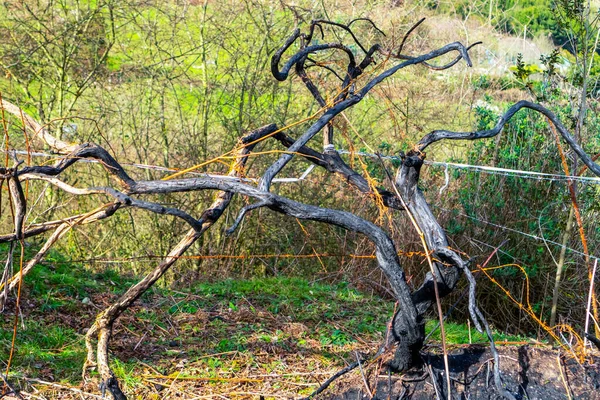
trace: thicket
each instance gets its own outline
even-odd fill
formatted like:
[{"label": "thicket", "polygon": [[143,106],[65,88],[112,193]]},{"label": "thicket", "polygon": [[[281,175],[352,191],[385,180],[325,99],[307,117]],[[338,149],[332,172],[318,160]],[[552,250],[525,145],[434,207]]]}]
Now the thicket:
[{"label": "thicket", "polygon": [[[347,22],[351,18],[369,16],[387,31],[400,35],[415,22],[413,13],[407,15],[406,8],[389,8],[389,2],[364,2],[360,6],[335,9],[329,3],[313,8],[309,2],[294,6],[255,1],[217,3],[111,2],[47,2],[27,4],[4,2],[0,7],[0,58],[4,77],[0,81],[1,96],[17,103],[65,140],[92,141],[111,149],[117,160],[128,160],[130,169],[143,168],[147,180],[165,176],[155,165],[176,170],[200,164],[230,150],[241,133],[274,121],[281,127],[312,115],[317,109],[305,89],[290,82],[279,84],[269,74],[270,57],[297,23],[322,18]],[[513,176],[451,171],[450,184],[442,196],[432,189],[427,193],[432,204],[438,203],[448,231],[458,247],[472,255],[486,254],[505,240],[496,263],[519,262],[531,278],[530,296],[535,312],[548,320],[557,247],[549,249],[541,242],[477,222],[474,218],[561,243],[569,213],[570,202],[564,182],[526,180]],[[260,210],[254,218],[245,220],[240,233],[228,238],[220,228],[208,231],[189,254],[246,256],[240,259],[191,259],[183,260],[164,284],[190,282],[191,278],[315,273],[330,279],[348,279],[386,295],[372,261],[352,259],[349,254],[371,254],[373,249],[358,237],[337,228],[285,219]],[[456,107],[461,78],[453,74],[431,86],[431,73],[420,71],[409,78],[401,74],[347,114],[349,122],[339,123],[347,138],[337,143],[340,148],[395,154],[423,132],[443,125],[458,129],[490,127],[507,105],[493,98],[505,88],[486,83],[498,77],[473,77],[470,90],[471,103]],[[81,228],[69,234],[60,249],[73,260],[84,260],[91,269],[106,269],[105,259],[122,273],[140,274],[171,248],[184,228],[182,222],[126,210],[91,230]],[[560,158],[545,119],[521,112],[498,139],[458,148],[450,153],[454,161],[555,174],[561,172]],[[552,9],[544,2],[466,2],[454,9],[463,18],[476,11],[480,17],[490,16],[495,28],[521,35],[525,26],[532,35],[561,27],[547,15]],[[275,190],[282,195],[300,196],[308,203],[345,208],[372,219],[380,212],[358,197],[347,198],[336,178],[314,172],[301,184],[278,184]],[[576,94],[585,80],[580,72],[571,69],[568,82],[544,100],[565,121],[572,121],[568,128],[578,127]],[[586,282],[582,256],[572,256],[573,271],[563,287],[559,313],[580,323],[583,307],[569,315],[572,301],[582,306]],[[578,193],[592,255],[598,253],[598,186],[583,185]],[[50,187],[38,200],[45,219],[60,218],[91,206],[86,200],[69,201]],[[496,314],[490,318],[502,327],[511,324],[520,312],[496,288],[482,279],[480,287]],[[592,155],[600,151],[597,133],[596,103],[591,99],[580,138]],[[493,274],[524,303],[525,290],[520,270],[504,267]],[[211,199],[198,195],[163,195],[160,203],[178,202],[194,213],[203,210]],[[383,183],[385,176],[377,161],[348,156],[353,164],[364,163],[371,176]],[[67,178],[76,183],[76,174],[86,173],[100,186],[108,177],[94,169],[80,166]],[[434,27],[421,27],[410,46],[422,46],[425,38],[435,34]],[[535,78],[523,84],[510,77],[511,86],[522,88],[524,95],[541,83]],[[408,274],[422,275],[421,261],[405,257]],[[250,171],[268,164],[279,154],[249,160]],[[430,181],[444,186],[443,170],[431,166]],[[286,168],[286,176],[300,177],[309,163]],[[214,162],[197,171],[223,173],[227,166]],[[404,228],[397,223],[389,226],[394,236],[408,238]],[[568,247],[582,251],[576,233],[569,238]],[[419,249],[418,237],[409,237],[407,251]],[[286,255],[317,253],[323,257],[292,259]],[[423,9],[423,13],[450,12],[442,2],[435,11]],[[13,120],[8,128],[18,138],[19,122]],[[10,213],[4,212],[2,226],[10,229]],[[367,36],[373,31],[357,24],[356,31]],[[530,334],[537,326],[526,323],[521,329]],[[222,226],[229,226],[234,217],[227,212]],[[275,149],[268,144],[258,150],[267,152]],[[42,215],[30,215],[28,221],[37,221]],[[484,244],[470,242],[467,237],[475,237]],[[323,183],[326,190],[314,190]],[[93,250],[103,247],[101,256]],[[493,307],[500,300],[505,307]],[[495,91],[487,98],[484,91]]]},{"label": "thicket", "polygon": [[[595,182],[584,181],[568,182],[556,173],[579,175],[585,172],[570,153],[560,155],[564,150],[556,137],[547,120],[536,115],[521,114],[508,123],[503,133],[494,141],[474,144],[463,159],[470,164],[485,165],[522,172],[518,174],[507,171],[483,174],[479,172],[455,173],[461,184],[453,201],[461,203],[461,210],[453,210],[450,229],[461,235],[487,237],[480,245],[491,242],[500,231],[505,242],[497,263],[508,266],[493,272],[495,278],[524,304],[530,303],[533,312],[552,325],[560,321],[584,321],[586,294],[583,288],[589,281],[589,268],[598,252],[600,229],[598,223],[598,196],[600,192]],[[520,57],[513,67],[513,84],[525,90],[528,96],[542,102],[554,111],[593,155],[600,151],[599,121],[595,96],[596,73],[598,19],[581,3],[560,3],[554,3],[561,26],[580,27],[567,32],[575,53],[570,55],[556,51],[541,58],[538,64],[525,64]],[[488,129],[496,123],[498,112],[507,105],[486,94],[483,101],[474,108],[477,129]],[[521,317],[523,310],[515,307],[502,309],[507,322]],[[558,68],[566,56],[575,61],[567,70]],[[500,300],[491,290],[486,297],[493,304]],[[545,177],[527,175],[528,171],[550,174]],[[520,321],[518,329],[536,329],[535,324],[523,328]],[[572,308],[573,301],[581,307]],[[473,196],[473,188],[477,188],[477,195]]]},{"label": "thicket", "polygon": [[[273,50],[281,44],[296,22],[328,17],[344,21],[352,16],[352,8],[342,8],[332,14],[333,7],[297,8],[258,2],[231,2],[216,6],[210,2],[184,5],[158,2],[123,3],[106,1],[84,5],[74,2],[27,5],[4,4],[1,10],[4,22],[0,50],[5,76],[0,82],[0,89],[5,97],[18,103],[28,112],[46,122],[53,131],[65,140],[92,141],[111,148],[116,158],[145,166],[146,179],[161,177],[166,173],[151,167],[182,168],[203,163],[229,150],[243,132],[271,122],[284,126],[313,114],[317,109],[305,89],[289,83],[278,84],[270,74],[268,67]],[[183,275],[198,272],[213,276],[215,269],[238,275],[273,274],[290,270],[296,273],[308,270],[330,273],[339,269],[340,257],[323,257],[322,261],[277,259],[276,255],[309,252],[341,254],[351,253],[357,244],[353,236],[331,228],[308,224],[308,233],[294,221],[279,221],[275,225],[269,214],[260,212],[256,222],[245,222],[244,230],[252,233],[226,238],[220,229],[208,234],[194,251],[200,255],[273,255],[269,258],[250,257],[243,260],[187,260]],[[124,261],[116,265],[123,272],[141,273],[154,258],[164,254],[174,243],[182,225],[176,220],[162,220],[132,211],[123,213],[95,230],[108,249],[100,258]],[[401,98],[392,89],[404,93],[417,91],[401,76],[398,84],[381,89],[376,98],[370,98],[347,113],[356,132],[368,132],[369,142],[387,141],[402,144],[410,133],[425,130],[426,122],[413,120],[412,115],[422,111],[424,99]],[[325,205],[340,200],[340,183],[328,177],[326,191],[305,190],[321,179],[319,173],[312,173],[303,184],[277,185],[282,194],[301,191],[314,203]],[[376,16],[383,28],[398,24],[394,31],[398,35],[413,22],[403,9],[392,10],[388,16],[384,3],[362,4],[358,16]],[[95,244],[82,231],[68,235],[62,250],[76,260],[88,260]],[[49,188],[40,200],[46,207],[47,216],[63,217],[76,208],[85,209],[85,202],[56,208],[60,194]],[[186,206],[200,210],[208,204],[209,198],[179,196]],[[307,167],[308,163],[286,169],[288,177],[299,177]],[[198,171],[226,173],[226,166],[215,162]],[[274,153],[248,163],[258,168],[278,156]],[[358,149],[364,146],[354,131],[346,126],[345,130]],[[395,103],[401,103],[400,115],[390,112]],[[364,215],[378,212],[362,204]],[[355,31],[365,33],[368,27],[356,24]],[[12,132],[19,132],[18,121],[13,121]],[[100,175],[93,178],[102,183],[105,177]],[[428,76],[418,78],[424,85]],[[269,143],[262,151],[273,150]],[[167,203],[173,199],[165,196],[163,202]],[[441,104],[432,113],[440,113]]]}]

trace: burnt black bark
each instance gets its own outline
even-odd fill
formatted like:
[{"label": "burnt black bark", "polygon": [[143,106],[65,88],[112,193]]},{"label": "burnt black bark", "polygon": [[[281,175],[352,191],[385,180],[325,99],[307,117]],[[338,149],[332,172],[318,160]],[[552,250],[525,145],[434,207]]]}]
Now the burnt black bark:
[{"label": "burnt black bark", "polygon": [[[398,171],[395,184],[407,207],[422,231],[429,251],[433,252],[433,259],[442,261],[433,263],[438,292],[441,297],[451,293],[459,279],[460,274],[459,265],[445,253],[448,251],[448,242],[444,232],[428,205],[422,192],[418,187],[420,172],[424,159],[423,153],[410,152],[402,158],[402,164]],[[397,371],[405,371],[420,361],[419,351],[422,347],[424,336],[424,314],[436,300],[434,284],[434,276],[428,272],[421,286],[411,294],[411,299],[417,311],[420,337],[415,341],[405,345],[399,334],[407,330],[406,325],[410,323],[403,315],[403,310],[399,310],[394,318],[393,325],[394,336],[399,342],[395,356],[390,366]]]}]

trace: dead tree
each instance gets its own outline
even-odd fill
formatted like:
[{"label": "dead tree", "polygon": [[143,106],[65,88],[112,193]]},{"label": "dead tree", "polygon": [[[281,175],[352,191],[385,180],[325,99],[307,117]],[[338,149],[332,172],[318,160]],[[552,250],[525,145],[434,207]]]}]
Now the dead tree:
[{"label": "dead tree", "polygon": [[[378,264],[385,275],[399,305],[390,331],[397,350],[389,367],[398,371],[404,371],[417,364],[424,339],[424,314],[437,299],[451,293],[463,273],[470,284],[468,305],[471,317],[478,331],[486,330],[495,356],[495,383],[500,394],[507,398],[514,398],[502,385],[499,370],[499,362],[489,327],[482,313],[477,307],[475,281],[468,267],[469,262],[449,248],[447,237],[428,205],[418,185],[426,148],[442,140],[472,140],[490,138],[500,133],[507,121],[523,107],[544,114],[577,155],[595,175],[600,176],[600,166],[594,163],[555,116],[541,105],[523,101],[512,106],[492,130],[473,132],[434,131],[426,135],[406,154],[401,155],[402,163],[389,190],[373,187],[365,176],[354,170],[341,158],[334,145],[335,117],[364,99],[374,87],[401,69],[419,65],[438,70],[451,67],[461,60],[471,65],[467,47],[457,42],[418,56],[406,56],[402,51],[407,34],[397,50],[386,49],[379,45],[364,47],[352,30],[352,25],[359,22],[374,25],[370,20],[360,19],[344,25],[323,20],[313,21],[305,34],[296,29],[272,58],[271,71],[276,80],[285,81],[293,68],[321,108],[321,113],[298,138],[293,138],[272,124],[243,135],[235,150],[236,157],[229,176],[210,176],[146,181],[133,179],[107,150],[95,144],[70,145],[53,136],[42,126],[11,103],[2,100],[2,109],[20,118],[34,137],[63,157],[52,166],[40,165],[22,167],[17,161],[12,168],[0,167],[0,178],[7,180],[14,208],[14,232],[0,237],[0,242],[15,242],[47,232],[53,232],[36,255],[26,263],[23,272],[7,279],[2,284],[3,289],[14,289],[25,275],[42,259],[53,244],[75,225],[92,223],[104,219],[125,208],[137,208],[182,219],[191,227],[162,262],[124,294],[112,305],[99,314],[86,336],[87,358],[84,368],[84,377],[89,367],[97,366],[101,377],[101,391],[108,391],[118,400],[126,398],[109,366],[108,352],[113,326],[117,318],[157,281],[195,241],[219,219],[235,194],[254,200],[252,204],[242,208],[228,232],[234,231],[249,212],[258,208],[265,208],[292,217],[334,225],[366,236],[375,245]],[[416,225],[433,260],[431,270],[416,290],[410,290],[398,258],[396,245],[382,228],[349,212],[306,204],[272,193],[270,189],[273,180],[296,155],[300,155],[331,173],[339,175],[370,198],[380,198],[386,206],[409,213]],[[29,180],[42,180],[74,196],[106,194],[113,200],[89,212],[24,228],[24,219],[28,205],[21,184]],[[273,137],[288,150],[264,171],[256,186],[241,179],[247,157],[257,143]],[[216,191],[214,202],[198,218],[181,209],[141,199],[151,195],[206,190]],[[113,179],[114,185],[103,187],[74,187],[60,178],[63,172],[82,160],[97,161]],[[333,101],[327,103],[308,73],[308,68],[324,68],[339,78],[338,92]],[[325,25],[346,31],[360,50],[356,52],[341,42],[315,44],[315,32],[323,33]],[[333,50],[341,52],[347,59],[344,72],[339,74],[328,66],[313,60],[314,55]],[[375,63],[376,58],[394,62],[393,66],[367,79],[360,87],[358,78]],[[447,53],[458,53],[455,59],[448,64],[437,66],[430,62]],[[308,145],[321,131],[323,135],[323,150],[319,151]],[[296,51],[283,62],[284,56],[294,44]]]}]

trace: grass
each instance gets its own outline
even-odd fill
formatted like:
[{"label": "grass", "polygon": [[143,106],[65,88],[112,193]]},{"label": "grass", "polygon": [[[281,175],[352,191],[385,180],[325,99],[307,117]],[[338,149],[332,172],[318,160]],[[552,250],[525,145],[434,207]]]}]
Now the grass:
[{"label": "grass", "polygon": [[[270,277],[245,280],[229,279],[212,283],[202,282],[182,291],[156,288],[139,301],[117,321],[111,346],[113,370],[126,390],[148,399],[155,395],[156,381],[169,388],[175,376],[185,385],[202,385],[203,393],[223,393],[230,381],[239,378],[260,380],[255,385],[265,385],[284,396],[307,395],[314,389],[316,381],[310,374],[321,377],[333,373],[343,364],[342,360],[353,359],[355,350],[372,354],[383,340],[383,333],[393,310],[393,303],[358,291],[345,282],[335,284],[313,283],[299,277]],[[34,269],[26,279],[22,299],[22,320],[19,324],[11,376],[37,378],[72,385],[80,384],[80,375],[85,356],[84,334],[99,311],[110,304],[136,280],[132,277],[124,277],[111,270],[93,272],[78,264],[73,264],[56,252],[51,252],[45,262]],[[0,359],[7,360],[12,338],[13,317],[10,303],[5,312],[8,317],[0,321]],[[462,344],[470,342],[467,326],[450,322],[445,324],[449,344]],[[486,338],[472,329],[472,343],[486,343]],[[497,341],[523,339],[498,335]],[[427,325],[428,333],[436,324],[432,320]],[[433,341],[439,341],[439,332],[432,336]],[[94,392],[98,386],[92,385],[87,389]]]},{"label": "grass", "polygon": [[[481,333],[476,330],[473,326],[469,327],[466,323],[461,323],[447,322],[444,324],[447,343],[451,345],[472,344],[488,344],[488,339],[485,332]],[[501,332],[494,331],[494,340],[497,342],[518,342],[527,341],[528,339],[524,337],[515,335],[508,335]],[[429,320],[426,325],[426,333],[428,334],[435,328],[437,328],[437,320]],[[431,336],[431,340],[437,342],[441,341],[439,328]]]},{"label": "grass", "polygon": [[[200,296],[200,299],[187,302],[183,305],[178,304],[170,308],[171,313],[183,312],[187,310],[193,312],[202,307],[212,307],[218,305],[225,305],[233,311],[237,311],[240,307],[245,305],[253,312],[257,311],[255,306],[263,308],[275,315],[286,315],[298,322],[316,322],[326,319],[337,319],[348,318],[347,327],[360,333],[367,331],[373,333],[382,329],[390,313],[389,305],[385,304],[377,305],[377,301],[382,301],[364,295],[342,283],[334,285],[318,284],[312,284],[301,278],[278,277],[246,280],[228,280],[211,284],[199,284],[188,292]],[[185,294],[177,294],[174,298],[185,298]]]},{"label": "grass", "polygon": [[[79,380],[81,372],[81,367],[85,358],[84,347],[81,335],[74,330],[57,325],[49,325],[43,321],[28,321],[23,325],[19,325],[12,371],[18,371],[18,374],[33,377],[44,375],[49,378],[54,378],[59,381],[72,382]],[[4,329],[0,329],[0,359],[7,361],[12,339],[12,329],[5,329],[2,323]]]}]

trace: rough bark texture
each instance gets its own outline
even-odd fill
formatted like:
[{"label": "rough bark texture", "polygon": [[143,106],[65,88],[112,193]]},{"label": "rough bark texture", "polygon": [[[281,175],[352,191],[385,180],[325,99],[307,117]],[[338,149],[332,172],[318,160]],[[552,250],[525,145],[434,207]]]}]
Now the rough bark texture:
[{"label": "rough bark texture", "polygon": [[[420,169],[423,163],[423,155],[412,152],[403,157],[402,164],[398,172],[395,183],[408,209],[423,233],[428,249],[433,252],[436,258],[448,263],[447,267],[434,261],[435,274],[437,279],[438,292],[440,296],[445,296],[453,290],[459,278],[459,266],[454,264],[454,260],[449,259],[446,255],[440,254],[439,249],[447,250],[448,244],[445,234],[443,230],[432,213],[421,191],[418,187]],[[419,351],[423,345],[424,335],[424,314],[436,300],[434,284],[432,273],[428,272],[423,283],[415,292],[411,294],[411,299],[418,313],[417,319],[419,336],[412,338],[406,343],[399,334],[407,330],[407,325],[412,322],[406,319],[402,310],[395,315],[393,325],[393,331],[396,338],[399,342],[394,359],[391,366],[397,370],[404,371],[420,361]]]}]

